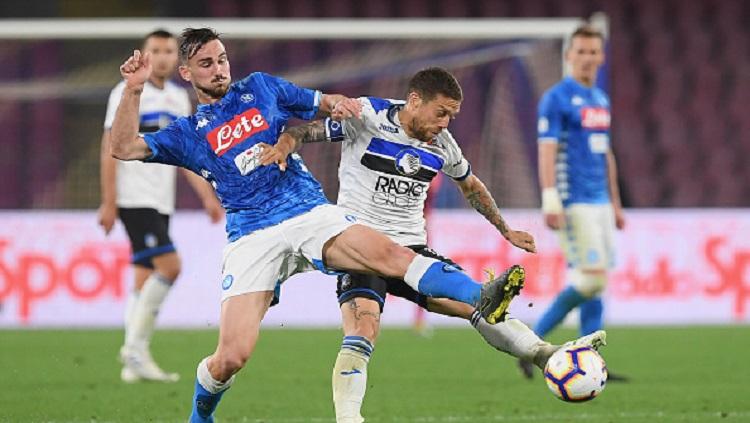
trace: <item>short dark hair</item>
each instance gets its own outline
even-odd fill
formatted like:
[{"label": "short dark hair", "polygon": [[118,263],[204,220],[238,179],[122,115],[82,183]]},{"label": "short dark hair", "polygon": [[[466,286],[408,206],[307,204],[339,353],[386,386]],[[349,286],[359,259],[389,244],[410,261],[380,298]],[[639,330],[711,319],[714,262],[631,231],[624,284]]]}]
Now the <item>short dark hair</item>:
[{"label": "short dark hair", "polygon": [[220,35],[214,30],[210,28],[187,28],[183,30],[180,38],[179,49],[179,54],[180,60],[184,63],[194,56],[202,46],[211,41],[220,39]]},{"label": "short dark hair", "polygon": [[157,29],[153,31],[144,36],[144,37],[141,44],[145,46],[146,42],[151,38],[176,38],[175,35],[168,31],[164,29]]},{"label": "short dark hair", "polygon": [[571,34],[570,38],[571,42],[575,37],[592,38],[599,38],[603,43],[604,39],[604,36],[602,32],[592,26],[588,25],[583,25],[579,27]]},{"label": "short dark hair", "polygon": [[417,93],[424,101],[430,101],[440,94],[457,101],[462,101],[462,90],[459,83],[453,75],[445,69],[440,67],[431,67],[418,71],[410,80],[408,86],[407,95],[413,92]]}]

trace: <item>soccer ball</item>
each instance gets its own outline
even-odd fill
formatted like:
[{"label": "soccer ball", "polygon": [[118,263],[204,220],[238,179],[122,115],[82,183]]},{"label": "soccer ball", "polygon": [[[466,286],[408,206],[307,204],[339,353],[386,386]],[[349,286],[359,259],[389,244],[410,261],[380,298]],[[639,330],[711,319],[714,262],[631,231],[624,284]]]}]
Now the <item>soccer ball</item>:
[{"label": "soccer ball", "polygon": [[552,355],[545,366],[544,372],[545,380],[549,388],[559,399],[569,402],[581,402],[591,400],[600,394],[605,387],[608,374],[605,362],[595,349],[587,346],[572,346],[561,348]]}]

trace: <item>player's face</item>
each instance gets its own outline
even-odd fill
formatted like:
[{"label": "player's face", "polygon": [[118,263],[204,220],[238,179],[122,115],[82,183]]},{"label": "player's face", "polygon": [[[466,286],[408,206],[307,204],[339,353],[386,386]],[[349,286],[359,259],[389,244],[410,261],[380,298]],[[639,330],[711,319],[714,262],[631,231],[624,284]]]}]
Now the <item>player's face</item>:
[{"label": "player's face", "polygon": [[441,132],[448,127],[451,120],[459,113],[460,109],[461,101],[455,100],[440,94],[431,100],[425,102],[417,93],[411,93],[408,100],[413,103],[413,119],[410,125],[410,129],[416,138],[424,142],[430,142]]},{"label": "player's face", "polygon": [[598,69],[604,62],[603,41],[598,37],[587,37],[579,36],[572,39],[566,54],[567,62],[571,67],[572,77],[580,81],[591,82],[595,79]]},{"label": "player's face", "polygon": [[160,78],[169,78],[176,68],[178,61],[178,53],[177,42],[175,38],[170,38],[152,36],[146,40],[143,46],[143,51],[151,54],[152,72],[155,77]]},{"label": "player's face", "polygon": [[191,82],[194,88],[199,94],[199,98],[203,97],[207,97],[211,99],[219,99],[225,95],[229,88],[231,81],[230,66],[225,48],[222,42],[218,40],[212,40],[205,44],[198,50],[194,56],[189,59],[187,64],[180,66],[180,74],[186,80]]}]

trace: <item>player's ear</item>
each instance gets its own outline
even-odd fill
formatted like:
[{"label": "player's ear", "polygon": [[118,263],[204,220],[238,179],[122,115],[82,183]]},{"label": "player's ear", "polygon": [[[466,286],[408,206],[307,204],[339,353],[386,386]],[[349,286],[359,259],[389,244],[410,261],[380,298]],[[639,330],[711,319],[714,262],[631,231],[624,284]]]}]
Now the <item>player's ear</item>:
[{"label": "player's ear", "polygon": [[189,82],[191,81],[191,75],[187,65],[181,65],[178,67],[178,71],[182,79]]},{"label": "player's ear", "polygon": [[413,91],[409,93],[407,98],[407,102],[410,107],[410,108],[415,109],[420,107],[423,101],[420,95],[416,92]]}]

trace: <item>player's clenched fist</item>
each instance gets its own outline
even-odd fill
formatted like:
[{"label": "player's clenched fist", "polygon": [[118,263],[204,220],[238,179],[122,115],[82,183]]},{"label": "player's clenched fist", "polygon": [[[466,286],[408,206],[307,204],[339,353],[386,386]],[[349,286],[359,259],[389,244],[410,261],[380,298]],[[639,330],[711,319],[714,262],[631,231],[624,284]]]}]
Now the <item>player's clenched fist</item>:
[{"label": "player's clenched fist", "polygon": [[150,60],[150,53],[143,54],[143,56],[139,50],[134,50],[133,55],[126,60],[120,67],[121,74],[126,83],[126,87],[133,89],[142,89],[145,83],[149,78],[152,70],[152,66]]},{"label": "player's clenched fist", "polygon": [[361,114],[362,106],[361,102],[357,99],[351,98],[346,98],[336,103],[331,113],[331,118],[338,121],[349,118],[354,117],[359,117]]}]

